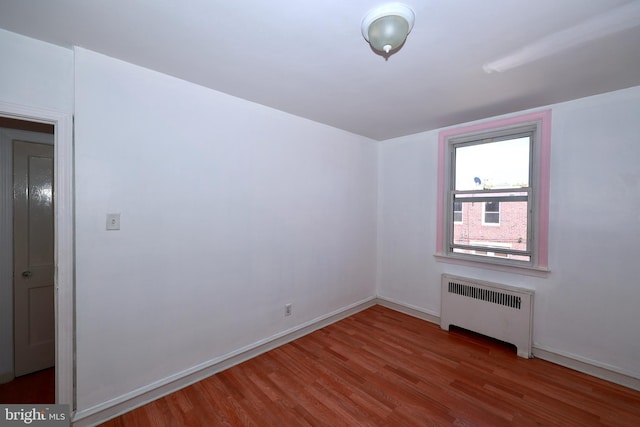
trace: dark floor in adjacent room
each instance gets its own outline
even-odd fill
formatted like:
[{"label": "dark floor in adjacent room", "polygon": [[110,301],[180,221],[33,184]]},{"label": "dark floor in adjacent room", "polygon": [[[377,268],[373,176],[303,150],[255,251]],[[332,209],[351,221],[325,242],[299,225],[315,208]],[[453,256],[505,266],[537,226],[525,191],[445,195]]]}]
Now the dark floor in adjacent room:
[{"label": "dark floor in adjacent room", "polygon": [[0,404],[24,404],[28,403],[35,404],[40,404],[55,403],[55,368],[50,368],[40,371],[19,377],[8,383],[0,384]]}]

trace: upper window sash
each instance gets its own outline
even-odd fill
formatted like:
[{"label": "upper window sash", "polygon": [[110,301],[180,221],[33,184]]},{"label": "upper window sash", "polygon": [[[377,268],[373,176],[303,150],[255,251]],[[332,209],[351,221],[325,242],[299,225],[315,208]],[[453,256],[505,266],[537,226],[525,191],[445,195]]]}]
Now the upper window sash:
[{"label": "upper window sash", "polygon": [[[481,145],[525,138],[529,139],[528,181],[526,185],[531,186],[535,171],[533,169],[536,159],[536,124],[527,124],[520,126],[516,126],[504,129],[479,134],[469,135],[451,138],[447,141],[449,145],[450,170],[449,185],[449,190],[456,190],[457,165],[456,158],[457,149]],[[472,189],[476,191],[489,190],[484,188]],[[513,188],[511,187],[501,187],[504,188]]]},{"label": "upper window sash", "polygon": [[463,147],[471,145],[488,143],[521,138],[526,137],[532,137],[536,130],[536,124],[526,124],[524,125],[511,127],[494,131],[492,130],[478,134],[473,134],[450,138],[448,142],[452,145]]}]

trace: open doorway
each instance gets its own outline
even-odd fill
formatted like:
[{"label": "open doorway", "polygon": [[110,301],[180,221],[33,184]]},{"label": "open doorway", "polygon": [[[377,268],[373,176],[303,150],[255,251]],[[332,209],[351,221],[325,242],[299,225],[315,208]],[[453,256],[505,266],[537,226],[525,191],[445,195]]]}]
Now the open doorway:
[{"label": "open doorway", "polygon": [[[37,107],[24,106],[0,101],[0,128],[11,129],[12,133],[33,132],[47,135],[52,144],[42,141],[28,141],[33,134],[24,139],[24,134],[12,139],[27,140],[27,144],[20,149],[29,151],[32,147],[41,148],[48,145],[49,154],[31,154],[36,160],[33,171],[45,175],[53,175],[52,186],[50,190],[43,184],[40,195],[45,198],[51,197],[53,209],[53,224],[47,219],[42,224],[38,234],[42,234],[48,228],[53,230],[53,241],[40,246],[40,260],[53,257],[53,265],[48,267],[53,273],[53,284],[48,290],[41,287],[32,292],[36,311],[48,311],[48,315],[54,318],[53,333],[50,327],[42,327],[46,322],[30,330],[32,341],[39,343],[50,341],[54,343],[53,362],[56,371],[41,368],[51,363],[50,359],[37,362],[34,366],[38,373],[49,372],[48,378],[41,383],[50,390],[53,383],[53,400],[50,393],[42,403],[70,404],[72,418],[75,408],[74,387],[73,266],[73,175],[72,118],[70,114]],[[6,361],[8,353],[13,360],[14,345],[13,326],[13,309],[8,318],[4,307],[0,307],[0,340],[0,374],[4,380],[15,375],[15,360]],[[0,280],[7,277],[3,272],[8,270],[13,283],[13,276],[22,278],[28,282],[36,273],[29,267],[15,267],[13,253],[10,262],[5,256],[7,246],[14,252],[13,242],[7,243],[6,238],[1,249]],[[0,158],[0,172],[10,168],[10,180],[4,179],[0,181],[5,188],[2,206],[10,203],[13,210],[13,140],[11,140],[11,157],[6,149]],[[8,218],[2,213],[3,229],[13,229],[13,218]],[[11,334],[9,350],[5,351],[7,330]],[[28,403],[35,403],[36,397],[28,397]],[[7,299],[3,292],[0,304]],[[48,303],[53,294],[53,307]],[[27,373],[17,379],[29,377]],[[13,305],[12,294],[9,303]]]},{"label": "open doorway", "polygon": [[9,118],[0,116],[0,211],[3,219],[0,224],[0,318],[0,403],[55,403],[55,340],[54,265],[53,169],[54,159],[54,125]]}]

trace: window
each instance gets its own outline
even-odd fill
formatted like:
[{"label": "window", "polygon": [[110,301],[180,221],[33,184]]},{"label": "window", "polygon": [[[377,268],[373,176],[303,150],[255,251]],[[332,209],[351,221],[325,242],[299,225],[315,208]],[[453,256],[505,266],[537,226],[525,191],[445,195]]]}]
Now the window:
[{"label": "window", "polygon": [[550,110],[487,123],[443,131],[440,135],[439,158],[439,169],[437,255],[462,262],[480,262],[546,270],[548,261],[548,203],[549,181]]},{"label": "window", "polygon": [[500,225],[500,202],[494,201],[484,202],[483,223],[486,225],[491,224],[495,224]]},{"label": "window", "polygon": [[528,125],[512,129],[492,131],[478,135],[454,137],[448,140],[448,147],[452,165],[449,193],[449,204],[455,212],[455,204],[468,205],[469,217],[478,217],[474,222],[471,218],[465,225],[455,224],[448,226],[449,249],[452,253],[482,255],[486,257],[511,258],[527,262],[531,261],[530,231],[528,214],[531,210],[532,190],[530,186],[531,162],[531,151],[534,144],[536,125]]}]

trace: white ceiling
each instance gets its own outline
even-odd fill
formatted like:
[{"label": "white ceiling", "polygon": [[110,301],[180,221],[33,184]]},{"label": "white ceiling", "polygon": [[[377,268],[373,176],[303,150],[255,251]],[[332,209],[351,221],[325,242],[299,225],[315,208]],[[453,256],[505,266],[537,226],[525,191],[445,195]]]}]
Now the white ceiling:
[{"label": "white ceiling", "polygon": [[[64,46],[79,46],[193,82],[226,93],[378,140],[381,140],[633,86],[640,85],[640,27],[639,0],[405,0],[416,13],[415,25],[404,46],[387,60],[373,52],[361,35],[360,22],[368,10],[384,2],[377,0],[246,0],[242,1],[200,0],[0,0],[0,28]],[[482,65],[510,54],[541,39],[604,15],[614,9],[633,6],[632,27],[564,50],[501,73],[485,73]]]}]

